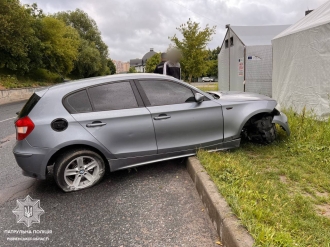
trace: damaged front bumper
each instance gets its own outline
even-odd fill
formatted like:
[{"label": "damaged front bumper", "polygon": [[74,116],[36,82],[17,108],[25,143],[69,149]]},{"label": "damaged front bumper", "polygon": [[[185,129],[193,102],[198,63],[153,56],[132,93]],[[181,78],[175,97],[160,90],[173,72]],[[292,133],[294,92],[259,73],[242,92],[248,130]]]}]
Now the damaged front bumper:
[{"label": "damaged front bumper", "polygon": [[289,128],[287,116],[283,113],[282,112],[278,112],[280,113],[279,115],[275,115],[273,118],[273,119],[272,123],[279,124],[283,129],[284,130],[286,131],[287,135],[290,135],[291,131],[290,133],[290,128]]}]

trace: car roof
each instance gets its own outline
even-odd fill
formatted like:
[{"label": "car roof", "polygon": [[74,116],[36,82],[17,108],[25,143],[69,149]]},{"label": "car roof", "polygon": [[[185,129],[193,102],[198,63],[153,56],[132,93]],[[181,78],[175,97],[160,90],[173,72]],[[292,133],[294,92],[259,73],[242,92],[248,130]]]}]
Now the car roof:
[{"label": "car roof", "polygon": [[64,92],[68,92],[80,89],[86,87],[98,84],[110,82],[115,81],[127,80],[140,79],[157,79],[178,80],[173,77],[170,77],[166,75],[147,73],[131,73],[127,74],[120,74],[104,76],[87,78],[86,79],[82,79],[70,81],[63,83],[58,84],[53,86],[49,88],[49,91],[52,91],[52,93],[66,91]]}]

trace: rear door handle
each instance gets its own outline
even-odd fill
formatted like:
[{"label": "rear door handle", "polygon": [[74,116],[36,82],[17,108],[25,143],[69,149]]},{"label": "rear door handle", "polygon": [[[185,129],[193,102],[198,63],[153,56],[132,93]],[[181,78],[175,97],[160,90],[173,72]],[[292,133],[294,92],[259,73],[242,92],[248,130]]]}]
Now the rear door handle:
[{"label": "rear door handle", "polygon": [[99,121],[94,121],[94,122],[87,124],[86,123],[86,127],[90,127],[88,128],[93,127],[100,127],[105,125],[107,124]]},{"label": "rear door handle", "polygon": [[161,120],[171,118],[171,117],[165,114],[160,114],[159,116],[155,117],[154,116],[154,120]]}]

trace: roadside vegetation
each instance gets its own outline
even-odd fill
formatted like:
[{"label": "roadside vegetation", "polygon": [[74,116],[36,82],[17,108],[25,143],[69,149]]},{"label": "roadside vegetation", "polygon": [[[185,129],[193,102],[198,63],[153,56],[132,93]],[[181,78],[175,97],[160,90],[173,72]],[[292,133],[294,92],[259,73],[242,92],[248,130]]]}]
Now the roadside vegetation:
[{"label": "roadside vegetation", "polygon": [[77,79],[103,75],[114,74],[116,71],[115,66],[109,56],[108,48],[102,39],[100,32],[95,21],[91,18],[84,11],[80,10],[60,12],[53,14],[45,14],[36,4],[28,5],[24,5],[18,0],[8,0],[4,1],[0,1],[0,24],[1,28],[0,43],[0,88],[27,87],[34,85],[40,86],[46,83],[54,83],[62,81],[66,78]]},{"label": "roadside vegetation", "polygon": [[267,146],[246,143],[236,150],[216,153],[209,153],[201,150],[197,156],[217,186],[220,192],[225,198],[235,213],[254,238],[257,246],[300,246],[330,247],[330,121],[318,121],[304,112],[298,115],[291,111],[287,112],[292,133],[290,137],[286,137],[286,133],[278,128],[278,140],[272,144]]},{"label": "roadside vegetation", "polygon": [[61,81],[58,76],[59,75],[50,74],[49,73],[47,81],[46,79],[39,80],[41,79],[34,79],[22,76],[20,77],[15,76],[17,75],[0,75],[0,90],[18,88],[36,87],[49,86],[53,85],[58,82]]},{"label": "roadside vegetation", "polygon": [[195,86],[198,88],[203,91],[218,91],[218,84],[217,82],[215,83],[203,83],[206,85],[199,86]]}]

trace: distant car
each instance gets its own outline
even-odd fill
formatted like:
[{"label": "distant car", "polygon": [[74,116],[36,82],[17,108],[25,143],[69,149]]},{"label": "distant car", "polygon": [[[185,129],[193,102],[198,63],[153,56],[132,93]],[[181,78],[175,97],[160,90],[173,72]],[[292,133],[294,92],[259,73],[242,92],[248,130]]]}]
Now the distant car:
[{"label": "distant car", "polygon": [[107,76],[74,81],[57,85],[33,94],[20,112],[15,123],[17,139],[13,152],[18,164],[23,170],[24,175],[42,179],[46,179],[47,167],[54,165],[53,175],[58,186],[65,192],[74,191],[90,187],[100,181],[104,175],[106,169],[113,171],[156,162],[195,155],[200,148],[212,151],[222,150],[239,147],[242,137],[252,141],[267,144],[275,140],[276,134],[275,123],[281,125],[289,135],[290,132],[286,116],[276,109],[276,101],[263,95],[247,93],[227,92],[204,92],[186,83],[164,75],[138,73]]},{"label": "distant car", "polygon": [[213,82],[214,80],[214,79],[207,77],[203,77],[202,80],[202,82]]}]

